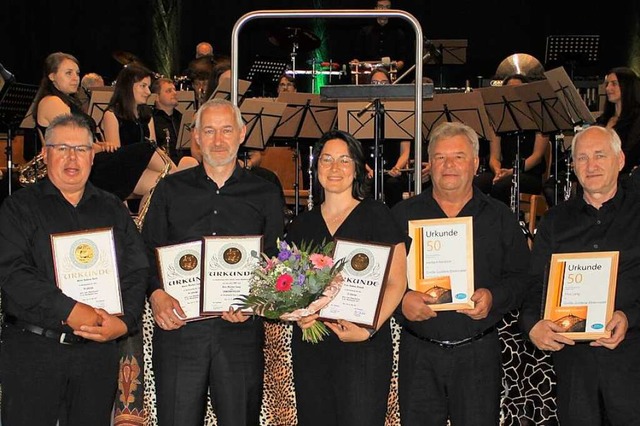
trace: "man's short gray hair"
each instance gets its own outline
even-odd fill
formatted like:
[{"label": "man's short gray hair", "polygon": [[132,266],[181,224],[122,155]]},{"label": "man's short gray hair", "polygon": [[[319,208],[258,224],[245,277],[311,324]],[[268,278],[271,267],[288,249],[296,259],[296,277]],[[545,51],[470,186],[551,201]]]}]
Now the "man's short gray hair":
[{"label": "man's short gray hair", "polygon": [[226,107],[232,110],[235,116],[236,125],[240,130],[244,125],[244,121],[243,121],[240,109],[229,101],[224,99],[211,99],[202,105],[198,110],[195,116],[195,127],[198,131],[201,127],[201,117],[205,110],[213,108],[222,108]]},{"label": "man's short gray hair", "polygon": [[478,157],[479,153],[479,142],[477,134],[471,127],[459,122],[446,122],[437,126],[431,133],[429,138],[428,153],[430,158],[432,158],[434,143],[442,139],[446,139],[458,136],[464,136],[472,147],[474,157]]},{"label": "man's short gray hair", "polygon": [[621,140],[619,136],[615,130],[608,128],[600,126],[591,126],[576,133],[576,134],[572,140],[571,147],[572,158],[574,158],[575,151],[575,147],[578,141],[579,141],[585,137],[584,135],[587,130],[594,129],[589,131],[598,131],[606,135],[609,142],[615,154],[618,155],[622,152],[621,144]]},{"label": "man's short gray hair", "polygon": [[59,127],[73,127],[86,130],[89,136],[89,142],[94,143],[94,138],[91,124],[88,118],[77,114],[64,114],[56,117],[51,121],[45,132],[45,143],[49,143],[51,139],[54,130]]}]

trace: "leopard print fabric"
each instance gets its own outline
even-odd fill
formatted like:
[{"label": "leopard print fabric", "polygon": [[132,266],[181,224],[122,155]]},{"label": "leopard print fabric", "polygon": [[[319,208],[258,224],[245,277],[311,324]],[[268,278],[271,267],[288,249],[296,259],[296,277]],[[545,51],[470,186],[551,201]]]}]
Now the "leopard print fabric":
[{"label": "leopard print fabric", "polygon": [[[549,356],[533,347],[531,343],[523,339],[517,324],[517,313],[507,315],[499,325],[499,334],[502,347],[503,375],[502,379],[503,387],[501,398],[501,425],[557,425],[555,398],[555,377]],[[297,418],[291,352],[292,324],[265,321],[265,366],[263,403],[260,421],[260,426],[297,426]],[[145,426],[157,425],[157,417],[155,405],[155,382],[151,366],[152,350],[153,322],[150,309],[146,306],[144,320],[144,389]],[[392,318],[391,323],[394,359],[385,426],[401,426],[398,399],[398,360],[401,328]],[[209,399],[204,426],[217,426],[215,415]]]},{"label": "leopard print fabric", "polygon": [[556,413],[555,392],[556,381],[550,355],[539,350],[529,341],[524,339],[517,323],[518,313],[514,311],[504,317],[498,328],[502,351],[503,376],[502,381],[503,387],[501,397],[501,425],[557,425],[558,421]]}]

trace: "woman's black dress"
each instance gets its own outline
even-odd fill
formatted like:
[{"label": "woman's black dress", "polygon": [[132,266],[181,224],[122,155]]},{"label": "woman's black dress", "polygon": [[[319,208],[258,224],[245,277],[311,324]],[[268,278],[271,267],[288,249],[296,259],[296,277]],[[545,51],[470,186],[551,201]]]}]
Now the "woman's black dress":
[{"label": "woman's black dress", "polygon": [[[392,370],[392,344],[390,326],[387,320],[370,340],[358,343],[343,343],[332,333],[317,344],[303,342],[301,329],[294,325],[292,349],[295,389],[299,426],[340,426],[367,426],[384,425]],[[319,245],[324,241],[331,241],[333,237],[380,243],[396,244],[404,241],[403,234],[385,205],[371,199],[365,199],[354,209],[332,237],[318,207],[297,217],[291,226],[286,240],[299,246],[303,241]]]},{"label": "woman's black dress", "polygon": [[149,120],[127,120],[116,116],[119,124],[119,134],[121,147],[113,153],[103,152],[96,154],[90,177],[91,182],[98,187],[115,194],[124,201],[133,191],[142,174],[147,167],[155,151],[155,147],[145,138],[149,138]]}]

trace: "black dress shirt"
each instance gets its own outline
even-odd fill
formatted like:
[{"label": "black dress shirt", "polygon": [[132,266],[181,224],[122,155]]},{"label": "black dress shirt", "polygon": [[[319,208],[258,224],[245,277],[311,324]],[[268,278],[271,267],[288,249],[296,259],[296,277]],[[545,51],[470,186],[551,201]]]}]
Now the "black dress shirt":
[{"label": "black dress shirt", "polygon": [[[204,236],[263,235],[263,248],[270,256],[277,253],[276,239],[282,236],[284,221],[283,211],[278,188],[273,184],[238,166],[221,189],[206,173],[203,166],[194,167],[168,176],[160,181],[155,190],[146,217],[142,232],[151,262],[156,263],[154,249],[157,247],[199,240]],[[149,295],[157,289],[161,288],[156,269],[152,267],[149,291]]]},{"label": "black dress shirt", "polygon": [[[484,288],[490,290],[493,298],[492,307],[487,317],[481,320],[473,320],[469,316],[452,311],[438,312],[437,317],[417,322],[409,321],[400,315],[401,323],[419,336],[438,340],[459,340],[474,336],[494,325],[508,312],[520,306],[528,284],[527,275],[530,254],[524,235],[511,211],[502,203],[483,194],[475,187],[473,196],[456,217],[473,217],[474,283],[475,289]],[[432,188],[428,188],[420,194],[396,205],[391,211],[398,222],[407,232],[409,220],[438,219],[447,217],[432,195]]]},{"label": "black dress shirt", "polygon": [[631,334],[637,334],[640,323],[640,199],[636,194],[619,189],[615,196],[597,209],[585,202],[583,198],[571,199],[549,210],[538,226],[532,254],[531,271],[533,283],[521,311],[520,323],[524,331],[528,334],[532,327],[540,320],[544,293],[550,260],[553,253],[589,252],[602,251],[620,251],[615,302],[615,310],[621,310],[626,314],[629,324],[628,339]]},{"label": "black dress shirt", "polygon": [[[153,113],[154,125],[157,142],[159,146],[166,147],[172,160],[177,163],[181,157],[177,150],[178,135],[179,133],[182,115],[177,109],[173,111],[172,115],[168,115],[164,110],[158,108],[154,108]],[[166,133],[167,129],[169,133],[169,142],[167,147]]]},{"label": "black dress shirt", "polygon": [[76,207],[69,203],[48,178],[34,185],[17,192],[5,201],[0,211],[0,286],[2,290],[2,309],[7,314],[29,323],[64,332],[71,332],[71,327],[62,324],[68,317],[76,301],[62,293],[56,284],[50,238],[50,234],[113,227],[116,254],[124,311],[124,315],[120,318],[127,324],[129,334],[137,330],[143,308],[148,268],[143,242],[127,210],[117,197],[87,183],[83,196]]}]

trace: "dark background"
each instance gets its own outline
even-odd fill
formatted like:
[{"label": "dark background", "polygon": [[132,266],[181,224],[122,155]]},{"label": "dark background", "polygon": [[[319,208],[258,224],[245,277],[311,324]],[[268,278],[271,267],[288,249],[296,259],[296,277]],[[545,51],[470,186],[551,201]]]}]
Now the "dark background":
[{"label": "dark background", "polygon": [[[447,67],[445,80],[448,86],[463,86],[465,79],[470,79],[472,86],[477,86],[477,76],[492,77],[501,61],[513,53],[529,53],[544,63],[546,39],[547,35],[572,34],[600,34],[600,62],[578,70],[577,75],[601,76],[611,67],[629,64],[631,44],[640,16],[638,1],[624,0],[591,8],[585,7],[585,2],[539,1],[511,1],[395,0],[392,7],[409,11],[420,21],[425,36],[430,39],[468,39],[467,64]],[[110,82],[122,66],[112,56],[115,51],[132,52],[153,69],[152,40],[154,33],[150,19],[157,0],[111,0],[100,2],[81,0],[2,0],[0,11],[0,29],[3,35],[0,45],[0,62],[22,82],[37,84],[41,76],[43,59],[51,52],[62,51],[74,54],[81,62],[81,72],[99,72]],[[196,43],[205,40],[212,43],[217,53],[230,53],[231,31],[236,20],[245,13],[260,9],[373,8],[374,2],[359,0],[240,0],[225,1],[182,0],[179,39],[181,63],[177,69],[184,69],[193,56]],[[255,54],[288,58],[288,53],[272,46],[266,38],[269,28],[292,25],[310,27],[310,23],[299,20],[270,20],[255,21],[246,26],[240,37],[240,76],[244,77]],[[357,55],[350,46],[359,27],[367,24],[371,20],[338,19],[327,21],[328,58],[344,64]],[[440,74],[433,65],[424,69],[426,75]],[[307,69],[303,55],[298,60],[298,69]]]}]

